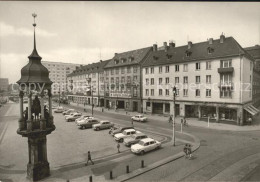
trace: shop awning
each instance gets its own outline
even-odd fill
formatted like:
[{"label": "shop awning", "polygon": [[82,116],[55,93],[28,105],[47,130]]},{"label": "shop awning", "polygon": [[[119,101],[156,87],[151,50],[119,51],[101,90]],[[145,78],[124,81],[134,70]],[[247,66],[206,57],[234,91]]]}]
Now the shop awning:
[{"label": "shop awning", "polygon": [[244,108],[247,112],[248,112],[253,116],[259,113],[259,110],[252,105],[248,105],[248,106]]}]

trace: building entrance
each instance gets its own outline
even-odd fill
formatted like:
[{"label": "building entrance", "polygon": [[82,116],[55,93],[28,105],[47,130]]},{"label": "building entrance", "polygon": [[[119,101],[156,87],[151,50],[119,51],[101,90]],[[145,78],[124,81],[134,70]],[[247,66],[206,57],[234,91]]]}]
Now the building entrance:
[{"label": "building entrance", "polygon": [[117,108],[120,109],[124,109],[125,107],[125,102],[123,101],[118,100],[117,102],[118,102]]},{"label": "building entrance", "polygon": [[138,111],[138,102],[134,101],[133,104],[133,110],[134,112]]},{"label": "building entrance", "polygon": [[152,109],[153,109],[152,113],[157,114],[163,114],[163,103],[153,103]]},{"label": "building entrance", "polygon": [[198,107],[194,105],[185,105],[185,113],[186,117],[198,117]]}]

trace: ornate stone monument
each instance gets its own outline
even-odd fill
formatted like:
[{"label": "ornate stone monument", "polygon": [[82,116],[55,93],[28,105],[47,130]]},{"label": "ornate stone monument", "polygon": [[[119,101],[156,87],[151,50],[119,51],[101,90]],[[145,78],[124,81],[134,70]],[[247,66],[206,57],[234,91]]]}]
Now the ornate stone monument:
[{"label": "ornate stone monument", "polygon": [[[52,100],[51,87],[52,83],[49,77],[49,73],[48,69],[44,67],[41,63],[41,58],[36,50],[35,29],[36,26],[35,19],[37,15],[35,13],[31,15],[34,17],[34,47],[33,51],[29,57],[29,63],[21,69],[21,79],[17,82],[20,87],[20,112],[19,127],[17,131],[18,134],[24,137],[28,137],[28,145],[29,161],[27,165],[27,178],[28,178],[34,181],[40,180],[50,175],[50,171],[49,164],[47,158],[47,140],[46,136],[55,130],[55,126],[53,122],[52,109]],[[25,95],[28,99],[28,106],[24,111],[24,99]]]}]

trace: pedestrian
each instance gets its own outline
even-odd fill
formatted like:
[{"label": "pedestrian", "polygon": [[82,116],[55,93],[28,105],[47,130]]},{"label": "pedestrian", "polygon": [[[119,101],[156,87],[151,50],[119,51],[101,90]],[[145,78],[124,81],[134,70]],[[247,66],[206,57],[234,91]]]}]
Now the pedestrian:
[{"label": "pedestrian", "polygon": [[188,150],[187,154],[189,155],[189,159],[193,158],[192,157],[192,155],[191,144],[188,144],[187,152]]},{"label": "pedestrian", "polygon": [[133,120],[131,120],[132,126],[134,126]]},{"label": "pedestrian", "polygon": [[117,145],[118,153],[120,153],[120,146],[119,141]]},{"label": "pedestrian", "polygon": [[171,123],[173,121],[172,116],[171,114],[169,118],[169,123]]},{"label": "pedestrian", "polygon": [[93,160],[92,162],[90,151],[88,151],[88,159],[86,164],[84,165],[87,166],[89,161],[91,161],[93,166],[94,164]]},{"label": "pedestrian", "polygon": [[188,154],[188,144],[185,144],[184,148],[183,149],[184,154],[185,152],[185,158],[187,158]]},{"label": "pedestrian", "polygon": [[186,119],[184,115],[183,117],[183,125],[186,126],[187,126]]},{"label": "pedestrian", "polygon": [[252,123],[252,119],[249,115],[248,122],[248,124],[251,125]]},{"label": "pedestrian", "polygon": [[113,127],[111,127],[109,131],[109,133],[110,135],[113,131]]}]

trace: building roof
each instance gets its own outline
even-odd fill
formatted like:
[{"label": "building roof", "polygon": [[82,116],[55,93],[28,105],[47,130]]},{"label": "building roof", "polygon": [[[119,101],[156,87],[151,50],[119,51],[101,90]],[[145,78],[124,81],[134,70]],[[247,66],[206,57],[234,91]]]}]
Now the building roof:
[{"label": "building roof", "polygon": [[250,55],[256,59],[260,59],[260,46],[259,45],[255,45],[255,46],[244,48]]},{"label": "building roof", "polygon": [[78,66],[77,65],[76,70],[75,70],[71,73],[68,75],[68,77],[80,75],[93,73],[102,72],[104,68],[104,66],[111,60],[104,60],[106,61],[102,61],[90,64],[84,66],[80,65],[82,66]]},{"label": "building roof", "polygon": [[138,64],[144,61],[148,54],[152,49],[152,47],[145,47],[147,48],[143,48],[134,50],[121,53],[115,53],[115,55],[109,62],[105,67],[106,70],[106,68],[117,67],[131,65]]},{"label": "building roof", "polygon": [[[234,56],[245,55],[250,59],[254,60],[253,59],[238,43],[233,37],[228,37],[226,38],[222,35],[224,39],[223,43],[220,43],[220,39],[215,40],[214,39],[210,45],[208,41],[192,44],[191,45],[190,49],[188,49],[188,45],[177,47],[168,47],[167,51],[165,50],[161,50],[153,51],[147,58],[144,62],[143,65],[144,67],[149,66],[161,65],[168,64],[172,64],[189,62],[193,61],[208,60],[218,58],[222,58]],[[208,52],[209,49],[213,52],[209,54]],[[187,58],[186,54],[191,54]]]}]

